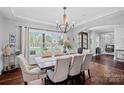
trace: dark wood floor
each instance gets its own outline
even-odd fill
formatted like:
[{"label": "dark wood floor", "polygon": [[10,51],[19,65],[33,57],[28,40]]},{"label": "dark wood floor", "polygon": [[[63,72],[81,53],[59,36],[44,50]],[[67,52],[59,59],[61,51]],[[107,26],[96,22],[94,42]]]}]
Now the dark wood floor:
[{"label": "dark wood floor", "polygon": [[[86,78],[85,83],[82,77],[80,76],[78,76],[78,77],[74,79],[74,83],[72,84],[77,85],[109,85],[113,84],[117,85],[120,84],[124,84],[124,62],[121,62],[113,61],[113,56],[106,55],[102,55],[102,56],[93,57],[93,59],[90,65],[91,77],[89,80],[88,75],[86,71]],[[21,85],[25,84],[23,82],[21,71],[20,69],[18,69],[8,72],[4,72],[3,75],[0,76],[0,85]],[[71,85],[71,79],[68,80],[68,85]],[[52,84],[49,80],[48,83],[50,85]],[[60,84],[62,84],[61,82]]]}]

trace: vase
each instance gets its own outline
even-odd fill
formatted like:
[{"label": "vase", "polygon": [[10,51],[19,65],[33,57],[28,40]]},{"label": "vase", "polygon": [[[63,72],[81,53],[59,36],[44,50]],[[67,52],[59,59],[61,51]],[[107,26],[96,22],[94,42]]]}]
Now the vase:
[{"label": "vase", "polygon": [[67,53],[66,47],[65,49],[64,47],[63,53]]}]

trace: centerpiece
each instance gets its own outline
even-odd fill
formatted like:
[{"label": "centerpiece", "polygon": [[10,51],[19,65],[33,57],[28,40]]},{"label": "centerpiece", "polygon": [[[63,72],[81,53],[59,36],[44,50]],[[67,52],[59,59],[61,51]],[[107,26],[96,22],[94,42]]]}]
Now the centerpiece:
[{"label": "centerpiece", "polygon": [[67,53],[67,50],[73,49],[72,48],[70,44],[68,39],[65,39],[63,42],[63,53]]}]

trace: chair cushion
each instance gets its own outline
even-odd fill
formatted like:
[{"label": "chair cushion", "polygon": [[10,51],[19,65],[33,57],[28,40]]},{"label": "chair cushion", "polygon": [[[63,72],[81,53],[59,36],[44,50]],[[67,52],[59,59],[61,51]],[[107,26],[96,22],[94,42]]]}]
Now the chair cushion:
[{"label": "chair cushion", "polygon": [[36,64],[29,64],[29,69],[32,69],[38,67],[38,65]]},{"label": "chair cushion", "polygon": [[36,67],[30,70],[31,73],[40,74],[38,75],[43,74],[45,73],[45,72],[39,69],[41,68],[38,67]]}]

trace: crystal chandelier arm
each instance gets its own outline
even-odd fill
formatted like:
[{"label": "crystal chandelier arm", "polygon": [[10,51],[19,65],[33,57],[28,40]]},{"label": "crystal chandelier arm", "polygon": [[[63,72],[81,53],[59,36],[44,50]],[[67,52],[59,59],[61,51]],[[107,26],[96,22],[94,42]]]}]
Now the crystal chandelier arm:
[{"label": "crystal chandelier arm", "polygon": [[63,25],[59,25],[60,32],[61,30],[63,33],[63,30],[61,26]]},{"label": "crystal chandelier arm", "polygon": [[74,28],[74,24],[72,24],[69,29],[69,31],[73,29]]},{"label": "crystal chandelier arm", "polygon": [[65,25],[65,29],[64,33],[65,33],[69,32],[67,30],[68,24]]}]

